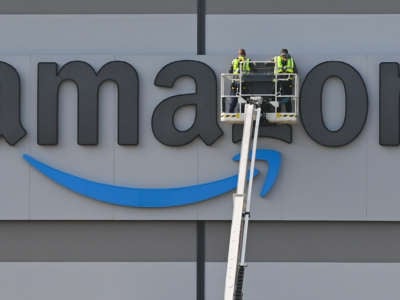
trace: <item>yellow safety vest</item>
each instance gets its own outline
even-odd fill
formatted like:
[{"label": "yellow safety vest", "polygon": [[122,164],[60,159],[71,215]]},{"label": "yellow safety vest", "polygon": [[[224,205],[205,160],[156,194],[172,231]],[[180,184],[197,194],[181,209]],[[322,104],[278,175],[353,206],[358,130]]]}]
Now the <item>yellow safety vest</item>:
[{"label": "yellow safety vest", "polygon": [[250,72],[250,59],[242,56],[236,57],[238,58],[233,59],[232,64],[233,74],[238,74],[240,70],[240,63],[242,63],[242,72]]},{"label": "yellow safety vest", "polygon": [[286,60],[286,64],[283,64],[283,60],[281,56],[277,56],[274,58],[275,66],[275,71],[274,69],[275,74],[280,73],[294,73],[294,60],[291,56]]}]

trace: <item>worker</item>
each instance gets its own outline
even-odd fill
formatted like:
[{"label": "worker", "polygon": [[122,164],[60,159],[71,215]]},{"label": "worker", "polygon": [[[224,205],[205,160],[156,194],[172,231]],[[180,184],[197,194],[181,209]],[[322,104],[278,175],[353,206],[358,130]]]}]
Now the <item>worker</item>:
[{"label": "worker", "polygon": [[[286,73],[297,73],[297,69],[293,57],[289,53],[287,49],[282,49],[279,56],[275,56],[274,59],[275,66],[274,73],[276,75],[278,75],[278,83],[277,89],[278,93],[282,95],[292,95],[293,87],[293,78],[288,77],[287,75],[279,77],[279,74]],[[285,104],[285,108],[286,112],[292,112],[292,103],[291,98],[285,98],[283,97],[279,99],[280,105]],[[279,111],[282,109],[280,108],[277,110]],[[289,80],[283,80],[287,78]]]},{"label": "worker", "polygon": [[[233,59],[229,70],[229,73],[235,74],[239,74],[241,70],[242,72],[243,73],[249,73],[251,70],[251,61],[250,59],[246,57],[246,53],[245,49],[239,49],[237,57]],[[231,95],[235,95],[236,96],[239,92],[240,85],[238,81],[234,79],[239,79],[237,78],[233,78],[233,81],[231,87]],[[234,112],[238,102],[238,98],[236,97],[232,97],[230,103],[229,112],[232,113]],[[247,91],[247,85],[242,83],[242,93],[246,93]]]}]

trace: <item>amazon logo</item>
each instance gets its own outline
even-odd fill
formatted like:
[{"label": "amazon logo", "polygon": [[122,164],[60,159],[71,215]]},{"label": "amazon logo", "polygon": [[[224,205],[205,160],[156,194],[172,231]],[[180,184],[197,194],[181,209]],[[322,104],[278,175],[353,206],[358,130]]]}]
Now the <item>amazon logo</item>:
[{"label": "amazon logo", "polygon": [[[134,66],[124,61],[110,61],[97,70],[85,61],[72,61],[60,66],[55,62],[40,62],[37,66],[37,144],[43,146],[57,146],[59,137],[59,90],[63,83],[69,81],[76,85],[78,94],[77,127],[77,144],[84,146],[96,146],[99,142],[99,89],[106,82],[113,82],[118,89],[117,106],[117,124],[118,132],[117,141],[120,146],[137,146],[140,142],[140,117],[139,113],[140,101],[140,75]],[[363,130],[368,114],[368,95],[366,86],[361,74],[350,64],[339,61],[326,61],[317,65],[308,72],[303,81],[300,94],[300,111],[301,125],[309,137],[318,144],[328,147],[341,147],[353,142]],[[192,79],[196,87],[193,93],[173,95],[159,102],[152,112],[151,126],[154,137],[162,144],[171,147],[181,147],[189,144],[198,139],[208,146],[212,146],[223,134],[217,118],[218,114],[218,81],[215,71],[206,63],[194,60],[178,60],[165,65],[154,75],[154,86],[158,89],[173,89],[177,80],[184,77]],[[237,175],[191,186],[147,189],[124,186],[115,186],[86,179],[56,168],[25,154],[24,159],[35,169],[56,183],[81,195],[111,204],[138,207],[163,207],[184,205],[201,202],[233,190],[236,185]],[[379,143],[383,146],[396,146],[400,144],[400,74],[399,64],[394,62],[382,62],[379,66],[380,77],[379,107]],[[29,132],[22,124],[20,113],[20,77],[18,72],[12,65],[0,61],[0,135],[11,146],[17,145]],[[342,125],[338,130],[332,131],[325,126],[322,110],[322,97],[324,85],[331,78],[338,78],[342,82],[345,92],[345,117]],[[279,172],[281,157],[274,150],[258,149],[257,159],[265,161],[270,165],[261,193],[263,197],[272,187]],[[263,122],[259,131],[259,136],[278,139],[292,144],[292,129],[290,125],[273,125]],[[177,128],[174,121],[176,112],[187,105],[195,108],[195,116],[190,128],[183,130]],[[242,125],[232,125],[232,143],[240,142],[242,134]]]}]

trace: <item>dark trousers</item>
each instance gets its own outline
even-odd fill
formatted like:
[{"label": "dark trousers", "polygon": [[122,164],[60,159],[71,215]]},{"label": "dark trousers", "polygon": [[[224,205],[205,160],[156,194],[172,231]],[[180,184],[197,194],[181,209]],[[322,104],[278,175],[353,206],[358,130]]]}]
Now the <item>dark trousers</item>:
[{"label": "dark trousers", "polygon": [[[229,107],[229,113],[234,113],[238,102],[238,98],[234,97],[232,97],[231,100]],[[236,95],[236,93],[232,93],[232,95]]]},{"label": "dark trousers", "polygon": [[[238,102],[238,98],[236,97],[232,97],[231,100],[229,108],[229,113],[234,113]],[[232,83],[231,88],[231,93],[229,94],[237,96],[239,93],[239,85],[235,83]],[[248,93],[248,89],[247,85],[243,84],[242,85],[242,93]]]},{"label": "dark trousers", "polygon": [[[287,81],[279,81],[278,84],[278,93],[279,91],[281,95],[291,95],[292,93],[293,88],[293,84],[291,80]],[[284,104],[286,112],[292,112],[292,104],[291,97],[283,97],[279,98],[279,100],[280,104],[278,112],[279,110],[280,112],[282,107]]]}]

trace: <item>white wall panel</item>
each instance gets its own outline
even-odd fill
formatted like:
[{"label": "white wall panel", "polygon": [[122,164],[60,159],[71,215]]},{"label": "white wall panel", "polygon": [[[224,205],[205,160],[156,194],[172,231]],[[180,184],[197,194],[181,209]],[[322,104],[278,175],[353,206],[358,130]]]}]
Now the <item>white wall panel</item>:
[{"label": "white wall panel", "polygon": [[99,300],[113,299],[117,300],[130,299],[138,299],[157,300],[166,298],[195,299],[196,292],[195,269],[195,263],[83,263],[0,263],[1,268],[0,275],[0,287],[3,298],[11,300],[28,299],[34,300],[49,299],[58,299],[63,300],[76,299]]},{"label": "white wall panel", "polygon": [[[262,299],[268,299],[285,300],[289,299],[310,300],[326,299],[327,300],[356,299],[373,300],[398,294],[399,290],[397,279],[400,274],[400,264],[396,263],[387,264],[383,263],[250,263],[245,272],[244,293],[244,298],[251,300]],[[223,291],[226,265],[222,263],[207,263],[206,274],[206,300],[218,300],[223,298]]]}]

